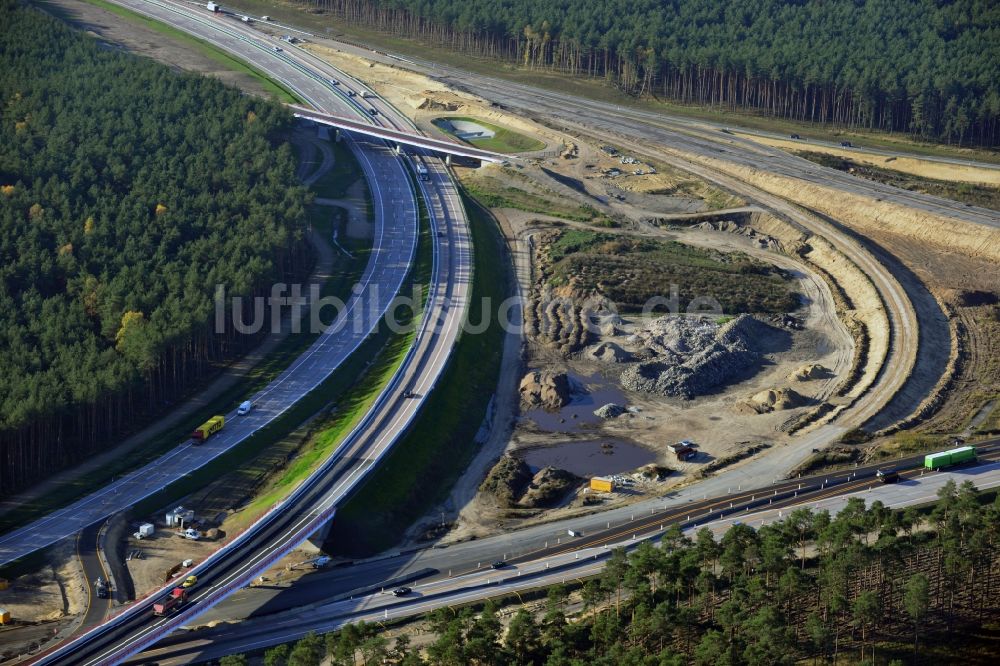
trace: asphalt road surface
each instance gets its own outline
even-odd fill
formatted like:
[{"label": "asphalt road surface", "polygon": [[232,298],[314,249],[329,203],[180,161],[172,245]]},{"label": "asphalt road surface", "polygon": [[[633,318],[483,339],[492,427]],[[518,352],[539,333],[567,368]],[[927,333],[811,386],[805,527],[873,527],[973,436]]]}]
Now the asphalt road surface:
[{"label": "asphalt road surface", "polygon": [[[284,612],[276,605],[271,605],[271,614],[240,623],[177,633],[128,663],[182,664],[265,647],[302,637],[307,631],[326,632],[355,621],[383,621],[415,616],[435,609],[563,582],[572,582],[599,572],[608,553],[616,547],[632,547],[645,538],[657,538],[662,532],[660,525],[647,520],[645,526],[613,530],[572,541],[572,546],[551,547],[529,558],[513,560],[505,567],[494,571],[489,565],[497,555],[474,568],[448,575],[437,575],[411,584],[413,594],[396,599],[389,590],[378,589],[350,598],[326,597]],[[868,503],[878,500],[895,509],[934,502],[940,488],[951,479],[960,484],[967,479],[983,490],[1000,487],[1000,462],[996,462],[998,451],[995,443],[986,448],[981,464],[928,473],[918,468],[902,471],[900,483],[884,485],[872,479],[874,467],[845,472],[845,480],[830,486],[823,476],[801,481],[805,489],[795,496],[747,511],[749,495],[714,501],[711,505],[690,508],[692,519],[688,520],[686,511],[657,517],[663,524],[680,523],[688,533],[706,526],[718,535],[737,521],[754,527],[783,518],[791,508],[803,506],[836,512],[852,498],[862,498]],[[333,588],[339,572],[333,571],[307,577],[309,587]],[[431,549],[422,565],[432,563],[440,554]],[[361,567],[349,568],[357,581]],[[340,587],[345,587],[345,573],[340,573]]]}]

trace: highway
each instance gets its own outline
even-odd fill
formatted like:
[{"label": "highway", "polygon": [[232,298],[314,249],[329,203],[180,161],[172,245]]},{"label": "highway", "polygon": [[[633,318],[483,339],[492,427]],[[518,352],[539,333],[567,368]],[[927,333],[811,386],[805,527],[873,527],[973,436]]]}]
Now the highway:
[{"label": "highway", "polygon": [[[417,157],[428,168],[428,180],[419,182],[431,222],[434,256],[430,286],[415,341],[398,370],[374,406],[328,461],[290,496],[239,537],[190,571],[200,579],[187,604],[170,616],[159,618],[152,615],[151,604],[171,588],[165,589],[136,604],[113,620],[43,657],[38,663],[115,663],[170,632],[175,627],[196,617],[247,583],[326,524],[335,514],[337,503],[379,462],[408,426],[443,372],[464,320],[471,289],[471,249],[467,220],[457,189],[441,160]],[[343,75],[335,70],[316,71],[289,55],[280,56],[294,65],[295,73],[282,81],[303,90],[312,81]],[[193,22],[183,27],[210,41],[223,34],[219,46],[226,45],[230,27],[211,16],[203,22],[195,10]],[[168,23],[178,16],[185,20],[189,11],[162,3],[149,3],[142,11]],[[367,174],[374,189],[384,188],[394,174]],[[398,129],[404,122],[393,119],[394,110],[384,104],[380,106],[381,117]],[[395,165],[403,163],[388,147],[370,144],[369,150],[381,155],[388,154]],[[405,272],[413,252],[396,266]],[[348,99],[338,92],[331,107]],[[359,110],[348,100],[346,111]]]},{"label": "highway", "polygon": [[[369,335],[400,289],[415,253],[417,234],[417,207],[408,172],[400,159],[384,143],[356,139],[359,159],[371,188],[374,202],[374,242],[371,257],[365,271],[340,317],[297,359],[264,389],[250,398],[256,406],[249,415],[237,416],[235,411],[226,414],[226,427],[200,446],[189,440],[160,458],[72,504],[30,524],[0,537],[0,564],[6,564],[74,534],[92,524],[133,505],[225,453],[280,416],[304,396],[324,381]],[[220,33],[220,45],[245,58],[254,58],[257,65],[281,80],[293,82],[297,93],[321,107],[336,110],[343,100],[321,77],[307,77],[288,57],[279,57],[268,49],[236,34]],[[177,20],[178,26],[191,31],[208,28],[213,22],[161,10],[163,20]],[[120,3],[134,9],[161,6],[136,0]]]},{"label": "highway", "polygon": [[[271,600],[265,615],[234,625],[228,624],[175,634],[139,657],[133,663],[181,664],[264,647],[299,638],[309,631],[327,632],[351,622],[391,620],[414,616],[440,608],[567,581],[575,581],[599,572],[608,553],[616,547],[632,547],[644,539],[658,539],[667,525],[678,524],[689,534],[705,526],[719,535],[736,521],[755,527],[783,518],[790,508],[801,506],[836,512],[852,498],[863,498],[868,504],[877,500],[894,509],[934,502],[938,490],[948,481],[971,481],[982,490],[1000,487],[1000,440],[980,444],[983,453],[980,464],[927,473],[918,466],[922,455],[894,462],[894,467],[901,470],[901,482],[886,486],[874,480],[876,465],[785,483],[762,491],[749,491],[636,519],[628,523],[544,548],[531,554],[508,559],[508,567],[493,571],[488,564],[501,556],[501,550],[477,552],[481,547],[498,546],[496,538],[456,545],[442,551],[432,548],[410,557],[406,571],[434,567],[440,573],[410,585],[414,594],[399,599],[378,588],[377,572],[399,574],[385,560],[308,576],[299,585],[304,589],[321,587],[326,594],[288,608]],[[351,585],[373,585],[375,590],[347,598],[337,597]],[[444,573],[452,566],[451,576]]]},{"label": "highway", "polygon": [[[408,423],[444,367],[462,315],[462,294],[467,295],[469,272],[467,232],[455,190],[443,166],[435,160],[425,160],[433,176],[425,192],[434,225],[443,230],[436,238],[435,276],[448,275],[452,280],[435,280],[424,328],[402,369],[363,424],[349,438],[326,468],[262,523],[260,530],[239,540],[198,569],[200,582],[186,611],[171,618],[152,621],[148,610],[151,600],[138,604],[116,623],[93,631],[65,652],[53,653],[41,663],[105,663],[135,652],[156,641],[174,627],[205,612],[295,546],[332,517],[338,500],[370,469]],[[763,457],[672,496],[638,506],[631,511],[649,510],[649,530],[655,531],[671,506],[698,511],[695,496],[703,493],[702,502],[732,502],[732,484],[723,495],[721,486],[745,475],[750,483],[733,484],[742,498],[743,488],[775,477],[776,467],[789,468],[812,448],[835,439],[848,425],[864,423],[900,390],[914,363],[907,349],[915,350],[918,340],[916,321],[906,317],[908,298],[890,272],[853,239],[778,198],[704,168],[689,164],[685,168],[736,191],[750,192],[754,201],[829,239],[863,268],[877,285],[893,321],[893,354],[875,389],[840,424],[816,429],[780,455]],[[572,123],[634,140],[712,156],[733,151],[736,162],[780,171],[791,167],[786,154],[723,135],[715,139],[701,130],[673,125],[661,115],[623,110],[567,96],[557,96],[503,82],[491,95],[534,116],[542,112],[558,119],[579,103]],[[338,92],[321,78],[310,74],[301,56],[274,52],[260,36],[216,17],[167,3],[120,0],[120,4],[168,22],[246,57],[304,97],[323,94],[336,103]],[[568,548],[561,543],[537,547],[539,539],[560,539],[552,526],[542,526],[469,546],[469,552],[502,552],[515,558],[538,558],[591,556],[585,549],[602,522],[616,520],[621,511],[577,520],[588,537],[573,543],[571,552],[545,555],[549,548]],[[491,80],[462,73],[456,87],[488,90]],[[444,591],[449,603],[483,594],[481,589],[467,590]],[[398,172],[368,172],[369,183],[399,181]],[[370,150],[395,165],[402,163],[387,149],[371,145]],[[795,178],[822,169],[808,162],[810,171],[795,163]],[[427,609],[423,602],[402,602],[407,612]],[[448,554],[460,564],[472,562],[457,549]],[[392,116],[393,109],[380,105],[380,116]],[[981,215],[976,209],[963,209],[963,215]],[[706,508],[706,521],[719,511]],[[516,569],[520,573],[533,571],[527,564]],[[940,206],[928,198],[921,206]],[[603,551],[609,542],[593,546]],[[800,492],[783,485],[786,492]],[[412,391],[417,398],[404,397]]]}]

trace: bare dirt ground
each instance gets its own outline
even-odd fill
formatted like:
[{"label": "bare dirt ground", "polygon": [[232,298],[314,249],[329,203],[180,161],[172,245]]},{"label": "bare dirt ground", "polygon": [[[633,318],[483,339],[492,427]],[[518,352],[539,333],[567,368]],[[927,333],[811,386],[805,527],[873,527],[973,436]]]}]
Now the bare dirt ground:
[{"label": "bare dirt ground", "polygon": [[[767,356],[766,364],[755,373],[713,394],[686,401],[622,390],[617,380],[618,367],[576,355],[568,357],[532,340],[527,343],[523,362],[527,369],[570,373],[599,397],[596,402],[584,396],[562,409],[553,419],[543,415],[544,426],[523,415],[511,419],[512,434],[501,444],[507,451],[573,464],[573,443],[587,447],[587,457],[594,441],[613,442],[617,448],[601,451],[598,465],[613,469],[628,486],[615,494],[602,496],[600,503],[607,506],[632,502],[690,481],[707,464],[789,437],[782,430],[812,406],[761,414],[740,412],[738,404],[762,390],[789,386],[809,399],[826,400],[850,368],[853,345],[837,316],[828,287],[823,278],[797,260],[779,252],[763,248],[758,240],[735,234],[699,229],[672,232],[635,222],[636,228],[619,232],[673,240],[714,249],[743,252],[790,271],[808,305],[796,313],[804,322],[803,330],[793,332],[787,349]],[[461,540],[541,520],[554,519],[593,509],[594,498],[581,483],[553,508],[544,511],[510,509],[481,494],[473,498],[475,480],[482,479],[486,469],[473,467],[458,486],[466,488],[462,501],[453,493],[452,506],[464,506],[446,541]],[[530,294],[532,277],[529,248],[554,222],[520,210],[502,209],[494,211],[514,248],[522,291]],[[591,412],[606,400],[618,399],[633,411],[615,419],[594,422]],[[687,437],[699,444],[699,456],[691,462],[678,462],[665,447]],[[625,467],[633,459],[675,471],[660,480],[647,479]],[[830,370],[822,379],[804,382],[792,381],[789,376],[805,364],[820,364]],[[597,341],[627,345],[623,337],[611,335]],[[561,221],[556,224],[587,228],[586,224]],[[581,419],[592,421],[583,427],[574,424]]]},{"label": "bare dirt ground", "polygon": [[74,617],[84,612],[88,606],[90,585],[85,579],[76,551],[76,540],[71,538],[63,541],[52,548],[48,555],[46,565],[33,573],[21,576],[10,582],[10,586],[0,593],[0,605],[10,612],[14,625],[0,629],[0,662],[34,650],[38,646],[70,627]]},{"label": "bare dirt ground", "polygon": [[756,142],[790,151],[808,150],[851,159],[856,162],[903,172],[923,177],[958,182],[965,182],[996,186],[1000,186],[1000,169],[990,169],[967,165],[954,164],[905,156],[895,157],[871,154],[857,149],[835,147],[801,141],[779,139],[734,131],[733,134]]}]

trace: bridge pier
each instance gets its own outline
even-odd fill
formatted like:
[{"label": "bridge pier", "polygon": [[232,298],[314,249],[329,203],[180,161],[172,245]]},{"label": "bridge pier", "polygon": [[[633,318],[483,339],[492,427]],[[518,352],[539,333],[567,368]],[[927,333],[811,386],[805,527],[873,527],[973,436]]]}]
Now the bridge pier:
[{"label": "bridge pier", "polygon": [[342,137],[341,136],[341,130],[338,128],[334,128],[335,130],[335,142],[340,142]]},{"label": "bridge pier", "polygon": [[309,554],[313,554],[318,555],[322,554],[322,547],[329,535],[331,528],[333,518],[327,522],[318,530],[311,535],[299,548]]}]

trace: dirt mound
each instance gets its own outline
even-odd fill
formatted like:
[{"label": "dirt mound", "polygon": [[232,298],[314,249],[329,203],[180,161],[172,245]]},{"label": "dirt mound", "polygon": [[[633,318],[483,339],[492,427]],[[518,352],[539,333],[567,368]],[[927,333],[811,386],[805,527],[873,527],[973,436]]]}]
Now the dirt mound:
[{"label": "dirt mound", "polygon": [[524,508],[535,508],[550,507],[560,502],[570,490],[581,482],[580,478],[565,470],[550,467],[546,467],[538,471],[531,480],[525,492],[518,502],[518,505]]},{"label": "dirt mound", "polygon": [[616,344],[609,342],[605,342],[587,348],[584,352],[585,358],[595,361],[605,363],[623,363],[633,361],[633,355]]},{"label": "dirt mound", "polygon": [[509,455],[504,455],[490,471],[480,486],[479,490],[482,494],[491,498],[500,506],[509,507],[513,506],[524,493],[526,486],[532,482],[532,475],[528,466],[523,460]]},{"label": "dirt mound", "polygon": [[830,371],[822,365],[816,364],[807,364],[800,367],[788,376],[788,379],[795,381],[807,381],[824,378],[830,375]]},{"label": "dirt mound", "polygon": [[519,389],[522,407],[526,409],[542,408],[552,411],[556,411],[568,404],[571,396],[571,388],[568,376],[564,373],[555,373],[535,371],[528,373],[521,381]]},{"label": "dirt mound", "polygon": [[449,93],[428,90],[422,93],[411,95],[406,98],[407,103],[415,109],[425,110],[455,112],[463,109],[465,105],[462,101]]},{"label": "dirt mound", "polygon": [[624,387],[630,390],[667,396],[677,396],[690,399],[727,383],[757,362],[777,330],[752,316],[742,315],[722,326],[707,320],[667,316],[653,321],[633,337],[653,355],[653,359],[631,366],[622,373],[621,380]]},{"label": "dirt mound", "polygon": [[808,402],[806,398],[792,389],[788,388],[780,388],[761,391],[737,405],[737,411],[745,413],[753,412],[761,414],[790,409],[802,406]]}]

